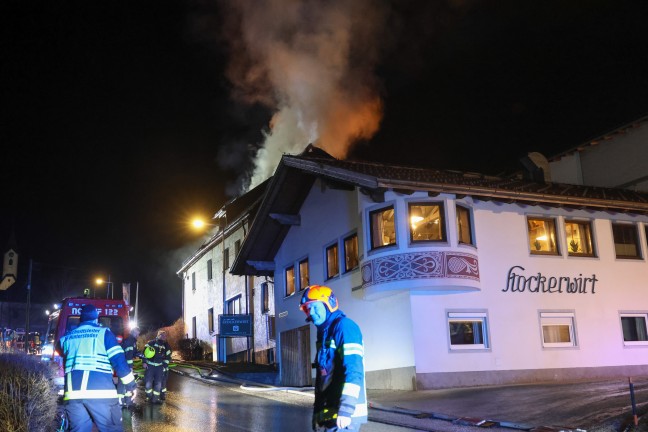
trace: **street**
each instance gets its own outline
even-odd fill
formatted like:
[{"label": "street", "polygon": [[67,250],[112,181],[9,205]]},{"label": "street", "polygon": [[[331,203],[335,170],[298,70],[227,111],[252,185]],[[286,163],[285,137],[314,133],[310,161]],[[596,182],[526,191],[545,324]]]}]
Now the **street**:
[{"label": "street", "polygon": [[[238,385],[230,384],[207,384],[171,372],[169,379],[167,401],[161,405],[146,404],[143,400],[144,395],[143,388],[139,388],[136,400],[138,407],[131,413],[124,409],[124,421],[125,431],[141,432],[220,431],[224,432],[237,431],[281,432],[286,430],[307,432],[311,430],[311,410],[312,398],[302,395],[279,392],[252,394],[238,390]],[[362,432],[403,432],[412,430],[383,424],[372,422],[362,427]]]}]

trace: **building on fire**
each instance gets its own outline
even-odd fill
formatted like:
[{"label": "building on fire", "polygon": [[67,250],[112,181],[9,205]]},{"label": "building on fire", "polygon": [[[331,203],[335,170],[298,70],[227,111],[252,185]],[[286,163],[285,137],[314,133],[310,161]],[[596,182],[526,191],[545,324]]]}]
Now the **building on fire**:
[{"label": "building on fire", "polygon": [[[271,180],[225,205],[213,218],[218,227],[177,273],[183,279],[183,313],[188,334],[214,346],[213,360],[279,362],[281,382],[286,385],[311,385],[316,334],[298,307],[302,290],[310,284],[326,284],[335,291],[343,311],[352,317],[363,329],[368,388],[419,389],[636,375],[648,373],[648,256],[648,198],[646,173],[648,169],[648,127],[644,118],[548,159],[533,153],[524,161],[525,175],[502,177],[335,159],[313,146],[297,156],[284,155]],[[218,318],[224,315],[249,315],[252,337],[231,337]]]},{"label": "building on fire", "polygon": [[[541,179],[525,180],[522,176],[505,178],[450,171],[393,166],[367,162],[337,160],[311,146],[301,156],[284,155],[266,189],[255,218],[230,270],[234,275],[273,279],[276,317],[277,353],[282,382],[287,385],[311,385],[311,364],[315,351],[315,331],[297,306],[303,289],[310,284],[330,285],[338,297],[341,309],[355,320],[363,330],[368,388],[421,389],[648,374],[648,299],[646,295],[648,275],[648,192],[550,182],[549,171]],[[545,172],[577,154],[585,174],[585,160],[594,146],[546,162]]]}]

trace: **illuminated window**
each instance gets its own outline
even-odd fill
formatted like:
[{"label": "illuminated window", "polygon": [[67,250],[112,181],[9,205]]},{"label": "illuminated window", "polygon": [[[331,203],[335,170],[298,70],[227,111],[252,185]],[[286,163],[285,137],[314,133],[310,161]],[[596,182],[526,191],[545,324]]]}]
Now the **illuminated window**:
[{"label": "illuminated window", "polygon": [[294,266],[289,266],[291,267],[286,268],[285,275],[286,286],[285,295],[288,296],[293,295],[295,292],[295,273]]},{"label": "illuminated window", "polygon": [[339,264],[338,247],[337,243],[331,245],[326,248],[326,280],[330,279],[339,275]]},{"label": "illuminated window", "polygon": [[540,317],[541,323],[543,347],[551,348],[554,347],[572,347],[577,346],[575,337],[574,322],[575,315],[571,312],[540,312]]},{"label": "illuminated window", "polygon": [[527,219],[530,250],[532,254],[542,254],[559,255],[558,251],[556,237],[555,221],[553,219],[528,217]]},{"label": "illuminated window", "polygon": [[635,345],[648,345],[648,341],[647,320],[648,314],[644,313],[621,313],[621,322],[623,334],[624,345],[628,346]]},{"label": "illuminated window", "polygon": [[567,246],[568,254],[571,256],[583,256],[594,257],[595,255],[593,245],[591,223],[586,221],[565,221],[565,226]]},{"label": "illuminated window", "polygon": [[308,285],[309,287],[309,272],[308,259],[305,259],[299,262],[299,278],[300,284],[299,288],[300,290],[304,290]]},{"label": "illuminated window", "polygon": [[394,207],[390,206],[382,209],[370,212],[371,247],[373,249],[396,244],[395,220]]},{"label": "illuminated window", "polygon": [[409,203],[409,212],[410,238],[412,242],[425,241],[445,241],[445,226],[443,214],[443,205],[440,203]]},{"label": "illuminated window", "polygon": [[448,312],[447,317],[450,344],[450,348],[454,350],[489,349],[488,335],[487,318],[486,312]]},{"label": "illuminated window", "polygon": [[634,224],[620,223],[612,223],[612,230],[614,239],[616,256],[618,258],[641,258],[639,243],[638,239],[637,228]]},{"label": "illuminated window", "polygon": [[457,224],[458,242],[465,244],[474,244],[473,235],[472,236],[471,216],[470,209],[459,205],[457,205],[456,208],[457,220]]},{"label": "illuminated window", "polygon": [[344,253],[345,267],[344,271],[348,272],[359,267],[359,262],[358,239],[357,234],[352,234],[344,239]]}]

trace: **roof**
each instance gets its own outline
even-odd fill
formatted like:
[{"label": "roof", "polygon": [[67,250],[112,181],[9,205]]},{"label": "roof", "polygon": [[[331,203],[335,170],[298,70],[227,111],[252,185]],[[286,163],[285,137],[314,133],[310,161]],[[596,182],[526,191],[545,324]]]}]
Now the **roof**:
[{"label": "roof", "polygon": [[358,187],[378,201],[388,189],[405,192],[426,191],[431,195],[446,193],[472,197],[478,200],[489,200],[526,205],[537,205],[642,214],[648,214],[648,193],[619,189],[531,181],[518,177],[500,177],[464,172],[399,166],[365,161],[338,160],[310,145],[303,154],[297,155],[284,155],[271,181],[244,243],[231,269],[232,274],[266,275],[271,276],[274,272],[272,262],[291,225],[280,220],[276,215],[290,215],[297,218],[301,207],[316,178],[322,179],[335,187],[351,189]]},{"label": "roof", "polygon": [[581,152],[590,147],[598,145],[604,142],[611,141],[618,137],[626,134],[633,130],[643,127],[648,123],[648,116],[644,116],[630,123],[624,125],[602,135],[589,140],[579,145],[548,158],[549,161],[557,161],[564,157],[577,152]]},{"label": "roof", "polygon": [[211,236],[188,258],[183,263],[181,268],[175,273],[179,275],[197,261],[222,240],[223,235],[238,227],[242,219],[254,216],[260,204],[266,190],[269,180],[266,180],[251,190],[238,197],[231,200],[222,206],[212,219],[216,221],[220,227],[216,233]]}]

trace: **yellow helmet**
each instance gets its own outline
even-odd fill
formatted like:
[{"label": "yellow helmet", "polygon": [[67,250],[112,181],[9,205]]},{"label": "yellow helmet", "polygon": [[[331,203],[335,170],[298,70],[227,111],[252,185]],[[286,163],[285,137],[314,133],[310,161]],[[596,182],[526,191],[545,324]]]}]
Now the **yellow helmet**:
[{"label": "yellow helmet", "polygon": [[148,345],[147,345],[144,350],[144,357],[148,359],[153,358],[155,355],[155,349],[152,347]]},{"label": "yellow helmet", "polygon": [[308,305],[314,302],[319,301],[323,302],[331,313],[338,310],[338,301],[332,290],[328,286],[312,285],[305,289],[300,302],[300,309],[308,315]]}]

